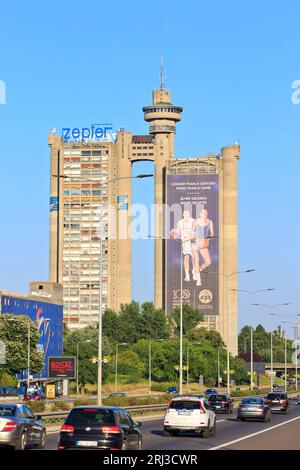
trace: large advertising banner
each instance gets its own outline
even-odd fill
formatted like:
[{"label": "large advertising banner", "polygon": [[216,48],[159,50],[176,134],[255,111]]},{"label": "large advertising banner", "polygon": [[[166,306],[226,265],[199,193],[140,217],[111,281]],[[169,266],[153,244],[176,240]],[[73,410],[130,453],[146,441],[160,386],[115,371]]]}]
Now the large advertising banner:
[{"label": "large advertising banner", "polygon": [[167,194],[165,220],[166,252],[166,296],[166,307],[167,313],[171,314],[173,309],[180,306],[181,294],[181,274],[183,278],[183,302],[199,310],[205,315],[219,315],[219,309],[219,183],[219,178],[217,174],[206,174],[180,174],[167,176]]},{"label": "large advertising banner", "polygon": [[[40,336],[37,346],[37,351],[44,354],[44,366],[41,371],[33,375],[34,378],[48,378],[48,357],[51,356],[57,355],[61,356],[63,352],[63,306],[37,300],[36,301],[3,295],[1,298],[1,314],[6,314],[25,315],[27,316],[36,323]],[[27,380],[27,371],[23,371],[18,376],[19,380]]]}]

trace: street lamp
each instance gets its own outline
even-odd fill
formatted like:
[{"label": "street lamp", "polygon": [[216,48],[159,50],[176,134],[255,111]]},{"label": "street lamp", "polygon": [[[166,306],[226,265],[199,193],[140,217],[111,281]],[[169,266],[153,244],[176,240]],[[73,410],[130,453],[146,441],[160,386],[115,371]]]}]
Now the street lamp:
[{"label": "street lamp", "polygon": [[[253,314],[252,309],[253,311],[253,305],[251,301],[250,306],[250,336],[251,334],[250,343],[250,379],[251,383],[250,387],[252,391],[253,389]],[[263,292],[267,292],[276,290],[273,288],[268,288],[266,289],[259,289],[252,291],[245,290],[239,289],[231,289],[232,291],[245,293],[251,296],[251,298],[257,294]]]},{"label": "street lamp", "polygon": [[271,358],[270,356],[271,362],[271,370],[270,383],[271,393],[273,390],[273,331],[272,320],[272,316],[276,316],[276,314],[272,313],[272,310],[279,307],[290,305],[290,304],[291,303],[287,302],[286,303],[276,304],[271,305],[254,303],[251,305],[255,306],[259,306],[267,308],[269,310],[268,314],[270,317],[271,339],[270,344],[270,348]]},{"label": "street lamp", "polygon": [[[103,362],[102,347],[102,318],[103,290],[103,242],[102,244],[103,236],[103,224],[102,205],[100,201],[99,229],[100,231],[100,269],[99,292],[99,308],[98,331],[98,357],[97,362],[98,366],[97,381],[97,405],[102,407],[102,366]],[[153,177],[153,174],[140,174],[135,176],[116,177],[109,180],[103,183],[99,183],[101,187],[108,185],[113,182],[125,179],[142,179],[150,177]],[[64,175],[60,175],[54,174],[53,177],[61,178],[66,179],[70,179],[71,177]],[[80,178],[81,181],[95,181],[94,179],[88,178]],[[59,199],[58,201],[58,209],[59,207]],[[59,192],[58,195],[59,198]],[[59,215],[58,218],[59,221]]]},{"label": "street lamp", "polygon": [[91,340],[89,339],[84,341],[78,342],[77,343],[77,347],[76,364],[77,368],[76,375],[76,384],[77,398],[78,400],[79,394],[79,345],[85,343],[91,343]]},{"label": "street lamp", "polygon": [[152,383],[152,341],[162,341],[165,339],[161,338],[157,338],[159,339],[150,339],[149,342],[149,393],[151,393]]},{"label": "street lamp", "polygon": [[217,383],[218,388],[219,388],[221,383],[220,376],[220,349],[225,349],[227,348],[223,346],[218,346],[217,353],[218,353],[217,358],[218,358],[217,367],[217,372],[218,376]]},{"label": "street lamp", "polygon": [[118,347],[121,346],[125,346],[129,343],[118,343],[116,344],[116,348],[115,365],[115,393],[117,393],[117,384],[118,368]]}]

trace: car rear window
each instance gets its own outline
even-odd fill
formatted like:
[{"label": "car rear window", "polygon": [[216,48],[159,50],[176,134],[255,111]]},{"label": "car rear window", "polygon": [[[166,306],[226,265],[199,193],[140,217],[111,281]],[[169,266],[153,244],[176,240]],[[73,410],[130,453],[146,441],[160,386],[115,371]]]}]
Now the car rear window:
[{"label": "car rear window", "polygon": [[115,419],[114,414],[112,410],[101,410],[93,408],[89,408],[87,409],[75,409],[71,411],[66,421],[66,424],[77,424],[86,423],[104,425],[111,425],[115,424]]},{"label": "car rear window", "polygon": [[209,400],[214,401],[227,401],[227,399],[226,395],[211,395],[209,398]]},{"label": "car rear window", "polygon": [[181,410],[193,410],[198,409],[199,411],[200,405],[198,401],[186,400],[181,400],[179,401],[172,401],[170,405],[171,410],[172,409]]},{"label": "car rear window", "polygon": [[283,393],[270,393],[269,395],[268,393],[267,399],[271,400],[280,399],[286,399],[286,395]]},{"label": "car rear window", "polygon": [[15,416],[16,411],[16,407],[10,406],[0,406],[0,417],[7,416]]},{"label": "car rear window", "polygon": [[243,399],[242,404],[259,404],[259,405],[263,403],[263,399],[259,398],[246,398],[248,399]]}]

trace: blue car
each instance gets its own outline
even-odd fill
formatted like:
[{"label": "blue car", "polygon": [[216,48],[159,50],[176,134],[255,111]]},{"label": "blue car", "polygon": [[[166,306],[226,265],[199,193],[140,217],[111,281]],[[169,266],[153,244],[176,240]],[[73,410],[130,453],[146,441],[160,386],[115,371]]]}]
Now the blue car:
[{"label": "blue car", "polygon": [[211,395],[218,394],[218,391],[216,389],[213,388],[205,390],[204,394],[208,396]]},{"label": "blue car", "polygon": [[173,387],[169,387],[167,390],[167,394],[172,394],[179,393],[179,388],[174,386]]}]

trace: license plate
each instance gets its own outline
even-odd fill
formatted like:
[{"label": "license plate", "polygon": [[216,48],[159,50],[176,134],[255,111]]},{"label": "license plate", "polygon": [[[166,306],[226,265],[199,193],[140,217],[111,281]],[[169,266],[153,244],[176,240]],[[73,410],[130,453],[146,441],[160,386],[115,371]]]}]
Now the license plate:
[{"label": "license plate", "polygon": [[215,408],[219,408],[218,409],[222,407],[220,405],[216,405]]},{"label": "license plate", "polygon": [[178,415],[189,416],[191,415],[191,412],[180,411],[179,410]]},{"label": "license plate", "polygon": [[97,447],[97,441],[77,441],[77,445],[79,446],[92,447]]}]

